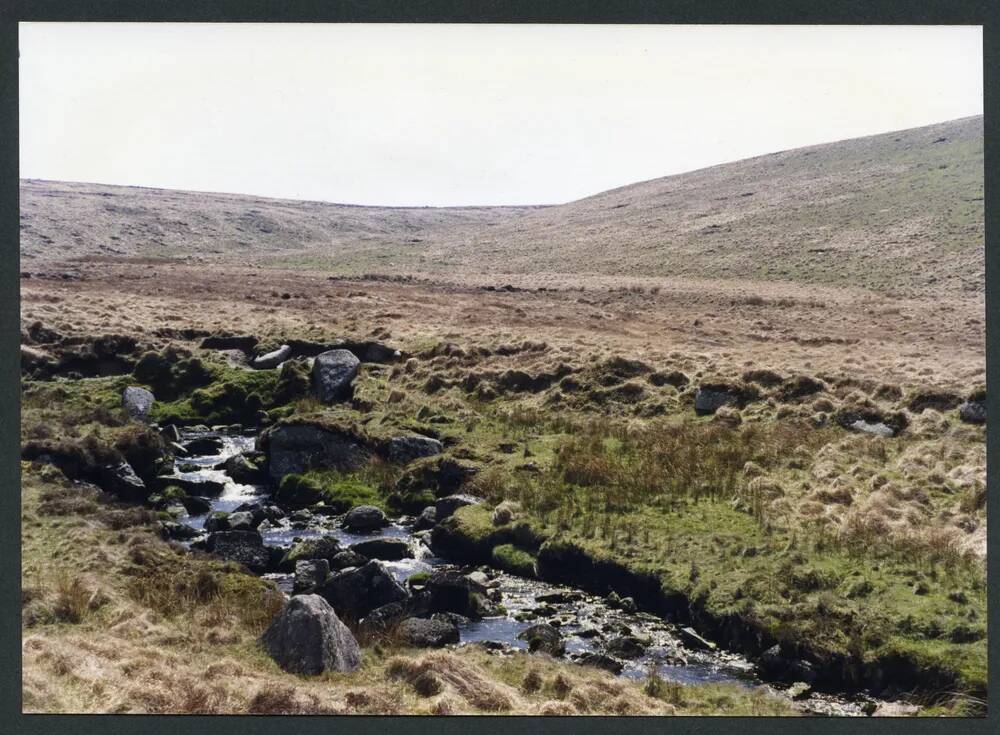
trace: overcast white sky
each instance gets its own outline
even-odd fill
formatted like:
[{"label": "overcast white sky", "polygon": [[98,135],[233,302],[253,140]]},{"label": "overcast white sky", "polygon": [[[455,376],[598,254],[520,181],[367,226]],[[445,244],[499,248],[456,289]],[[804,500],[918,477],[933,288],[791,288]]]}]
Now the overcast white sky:
[{"label": "overcast white sky", "polygon": [[980,27],[492,26],[393,25],[33,24],[20,25],[20,156],[22,177],[230,192],[363,204],[422,205],[554,203],[572,200],[617,186],[774,151],[921,125],[982,113],[982,40]]}]

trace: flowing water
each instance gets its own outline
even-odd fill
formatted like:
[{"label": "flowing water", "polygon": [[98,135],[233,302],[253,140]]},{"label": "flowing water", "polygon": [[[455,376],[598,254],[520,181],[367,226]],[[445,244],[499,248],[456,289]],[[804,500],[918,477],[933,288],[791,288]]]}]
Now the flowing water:
[{"label": "flowing water", "polygon": [[[652,641],[640,658],[626,661],[621,676],[637,679],[646,678],[653,670],[665,680],[686,684],[709,683],[732,683],[745,687],[765,687],[776,693],[781,693],[760,680],[753,664],[738,654],[719,650],[693,650],[682,644],[676,626],[656,616],[641,612],[631,613],[608,605],[603,598],[572,588],[519,577],[498,571],[492,571],[506,614],[460,624],[461,644],[489,643],[517,649],[527,649],[527,643],[516,636],[527,628],[542,621],[557,625],[565,639],[568,656],[588,652],[602,653],[604,640],[625,634]],[[382,562],[398,581],[404,582],[410,575],[454,564],[435,556],[419,534],[415,535],[406,519],[398,519],[376,534],[353,534],[339,527],[339,517],[313,516],[308,528],[293,528],[286,517],[277,522],[265,521],[259,529],[265,545],[287,548],[303,538],[333,535],[345,546],[374,538],[395,538],[407,540],[415,558]],[[177,464],[198,466],[193,470],[175,475],[193,481],[210,480],[225,483],[222,495],[209,499],[213,511],[231,511],[246,502],[268,502],[272,486],[238,484],[217,466],[229,457],[254,448],[254,437],[209,431],[184,431],[182,441],[209,436],[221,438],[223,445],[221,452],[208,456],[186,457]],[[872,705],[876,700],[863,696],[851,699],[814,693],[801,707],[813,714],[862,715],[864,704]],[[292,574],[266,574],[288,595],[292,589]],[[179,522],[202,530],[208,514],[179,517]],[[539,602],[537,597],[564,592],[569,600]]]}]

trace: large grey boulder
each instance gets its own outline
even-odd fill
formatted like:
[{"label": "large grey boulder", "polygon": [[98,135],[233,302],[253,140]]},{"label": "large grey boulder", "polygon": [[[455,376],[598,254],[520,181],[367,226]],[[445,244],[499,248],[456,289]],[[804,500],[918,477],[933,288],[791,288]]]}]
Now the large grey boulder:
[{"label": "large grey boulder", "polygon": [[368,455],[359,441],[349,433],[332,428],[307,424],[277,425],[268,430],[262,444],[268,454],[268,468],[271,478],[276,481],[288,474],[306,472],[311,469],[322,468],[351,469],[361,465]]},{"label": "large grey boulder", "polygon": [[456,625],[440,618],[430,619],[417,618],[411,617],[402,621],[397,628],[397,634],[401,640],[410,645],[420,647],[442,647],[449,644],[458,644],[460,637],[459,629]]},{"label": "large grey boulder", "polygon": [[327,404],[346,399],[351,395],[352,383],[358,372],[360,361],[353,353],[345,349],[334,349],[318,355],[314,360],[312,372],[313,383],[320,401]]},{"label": "large grey boulder", "polygon": [[443,445],[439,440],[429,437],[416,435],[393,438],[389,440],[386,449],[386,453],[390,461],[403,464],[408,463],[416,459],[440,454],[443,450]]},{"label": "large grey boulder", "polygon": [[260,641],[267,652],[283,669],[292,673],[313,675],[328,671],[346,672],[355,670],[361,664],[361,652],[358,644],[352,633],[339,619],[327,601],[317,594],[293,596],[263,634]]},{"label": "large grey boulder", "polygon": [[123,391],[122,400],[124,409],[130,418],[143,421],[147,421],[151,409],[155,401],[154,395],[147,389],[135,386],[129,386]]},{"label": "large grey boulder", "polygon": [[270,369],[278,367],[279,365],[292,357],[292,348],[288,345],[282,345],[277,349],[262,355],[254,359],[251,366],[256,369]]},{"label": "large grey boulder", "polygon": [[380,562],[373,560],[358,568],[349,568],[330,577],[317,591],[339,612],[360,619],[375,609],[394,602],[402,602],[408,599],[409,595]]},{"label": "large grey boulder", "polygon": [[374,506],[362,505],[354,508],[347,513],[342,520],[342,524],[345,529],[355,532],[370,532],[381,528],[387,526],[389,522],[383,511]]}]

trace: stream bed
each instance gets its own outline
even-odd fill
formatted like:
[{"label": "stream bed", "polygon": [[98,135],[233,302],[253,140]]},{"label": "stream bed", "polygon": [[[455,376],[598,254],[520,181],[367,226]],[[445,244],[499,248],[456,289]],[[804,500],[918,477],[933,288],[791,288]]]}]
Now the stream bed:
[{"label": "stream bed", "polygon": [[[683,684],[728,683],[750,688],[763,687],[774,694],[791,698],[784,687],[762,681],[753,663],[736,653],[717,649],[697,650],[684,643],[679,627],[654,615],[612,607],[605,599],[574,588],[528,579],[491,569],[490,574],[500,593],[504,614],[459,624],[461,645],[480,643],[498,649],[528,649],[527,642],[516,637],[527,628],[543,620],[557,626],[565,639],[567,660],[586,652],[603,653],[604,640],[625,634],[650,641],[641,656],[624,662],[620,676],[641,680],[655,671],[662,679]],[[334,535],[344,546],[376,538],[392,538],[406,540],[414,556],[410,559],[381,562],[401,584],[413,573],[458,567],[455,563],[435,556],[421,536],[412,531],[412,518],[391,519],[390,525],[375,533],[355,534],[340,527],[340,517],[314,515],[307,528],[293,528],[287,517],[275,521],[265,520],[258,529],[265,545],[288,548],[303,538]],[[218,497],[208,498],[212,511],[232,511],[243,503],[268,501],[272,486],[239,484],[217,467],[229,457],[254,449],[255,436],[217,431],[181,430],[181,442],[208,437],[219,437],[223,448],[215,454],[183,457],[175,463],[187,471],[176,471],[176,477],[198,482],[211,481],[223,483],[225,489]],[[881,702],[866,695],[836,696],[813,692],[794,705],[805,713],[818,715],[861,716],[872,712]],[[292,593],[293,574],[274,573],[262,575],[274,581],[287,595]],[[203,530],[208,514],[180,516],[178,522]]]}]

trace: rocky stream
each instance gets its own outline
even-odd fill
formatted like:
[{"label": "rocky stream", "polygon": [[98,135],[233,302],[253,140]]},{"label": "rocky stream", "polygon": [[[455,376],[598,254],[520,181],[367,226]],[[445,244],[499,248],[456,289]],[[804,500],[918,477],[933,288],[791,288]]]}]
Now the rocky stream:
[{"label": "rocky stream", "polygon": [[538,650],[639,680],[655,672],[665,680],[684,684],[733,683],[745,687],[763,687],[790,700],[804,713],[820,715],[867,715],[892,705],[863,694],[816,693],[804,682],[775,684],[756,664],[701,637],[695,630],[638,610],[631,599],[590,594],[580,589],[517,576],[488,566],[463,564],[463,559],[438,557],[432,547],[431,531],[415,517],[387,518],[374,509],[335,514],[316,509],[283,510],[273,503],[274,487],[266,477],[241,474],[241,457],[254,452],[257,440],[253,432],[197,427],[179,430],[176,437],[188,456],[176,458],[172,481],[187,492],[188,503],[168,506],[176,521],[166,525],[170,537],[244,564],[254,572],[274,581],[287,595],[315,591],[339,578],[346,590],[363,588],[372,599],[361,601],[346,613],[364,625],[377,625],[380,620],[409,615],[402,633],[414,645],[481,645],[499,656],[516,649]]}]

